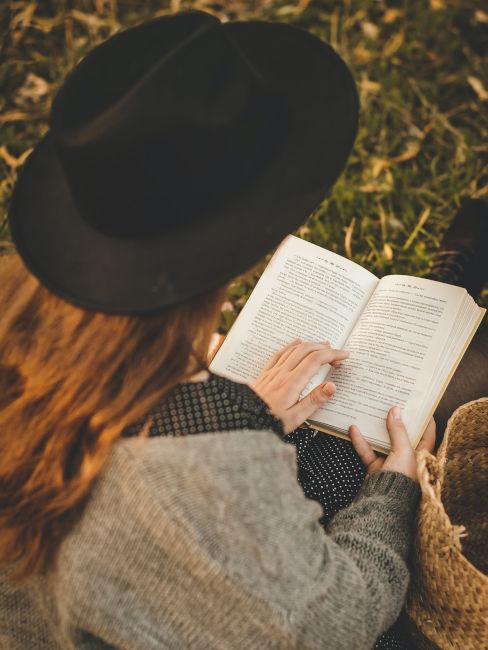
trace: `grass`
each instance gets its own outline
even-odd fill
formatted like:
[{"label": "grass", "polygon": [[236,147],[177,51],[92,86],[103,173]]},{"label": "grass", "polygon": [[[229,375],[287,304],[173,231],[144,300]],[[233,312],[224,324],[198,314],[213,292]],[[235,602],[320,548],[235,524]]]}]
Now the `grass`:
[{"label": "grass", "polygon": [[[354,260],[378,274],[401,273],[424,275],[462,196],[486,197],[488,190],[488,118],[487,59],[482,57],[487,46],[488,12],[483,0],[415,0],[400,2],[346,0],[342,2],[326,0],[201,2],[114,0],[41,0],[34,2],[19,0],[2,3],[0,10],[0,59],[0,249],[11,247],[6,216],[9,199],[20,166],[46,129],[51,98],[69,69],[97,43],[122,28],[162,14],[195,7],[212,12],[224,19],[260,19],[284,21],[307,29],[331,43],[351,67],[359,89],[362,107],[360,131],[346,170],[330,194],[299,229],[297,234]],[[222,331],[228,329],[253,287],[266,260],[232,284],[222,319]],[[488,306],[488,290],[484,291],[481,304]]]}]

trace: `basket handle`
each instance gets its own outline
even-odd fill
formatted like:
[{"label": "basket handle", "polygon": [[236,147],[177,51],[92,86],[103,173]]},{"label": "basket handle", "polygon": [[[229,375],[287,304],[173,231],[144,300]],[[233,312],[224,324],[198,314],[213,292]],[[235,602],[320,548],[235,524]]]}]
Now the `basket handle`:
[{"label": "basket handle", "polygon": [[426,450],[422,450],[417,453],[417,469],[419,484],[424,495],[436,500],[440,500],[441,495],[442,477],[442,466],[438,459]]}]

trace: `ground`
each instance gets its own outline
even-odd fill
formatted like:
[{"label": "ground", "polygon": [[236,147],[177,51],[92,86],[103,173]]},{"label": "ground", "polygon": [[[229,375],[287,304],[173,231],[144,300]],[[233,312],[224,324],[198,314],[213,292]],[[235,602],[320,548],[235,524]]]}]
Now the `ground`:
[{"label": "ground", "polygon": [[[331,192],[300,229],[297,234],[352,259],[381,276],[393,272],[424,275],[443,234],[463,196],[483,197],[488,194],[488,86],[488,58],[484,56],[488,42],[488,10],[483,0],[411,0],[400,2],[345,0],[332,0],[198,2],[138,0],[71,0],[3,1],[0,13],[0,249],[10,247],[6,211],[20,165],[47,128],[50,101],[69,69],[94,45],[118,30],[158,15],[195,7],[214,13],[222,19],[262,19],[284,21],[307,29],[329,42],[350,65],[361,97],[361,117],[359,134],[345,172]],[[265,261],[232,284],[221,322],[222,331],[227,331],[263,269]],[[488,306],[488,292],[485,288],[481,304]]]}]

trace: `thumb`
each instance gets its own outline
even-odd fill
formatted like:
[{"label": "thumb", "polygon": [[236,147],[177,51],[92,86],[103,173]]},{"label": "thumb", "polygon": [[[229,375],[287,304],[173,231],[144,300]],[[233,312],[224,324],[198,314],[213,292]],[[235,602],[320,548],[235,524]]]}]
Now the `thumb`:
[{"label": "thumb", "polygon": [[319,408],[325,405],[334,394],[336,390],[335,385],[330,380],[313,389],[307,396],[298,402],[287,411],[288,420],[292,423],[292,430],[300,425]]},{"label": "thumb", "polygon": [[401,452],[407,449],[411,449],[412,447],[404,424],[401,417],[401,411],[399,407],[395,406],[389,410],[386,421],[386,424],[390,438],[393,452]]}]

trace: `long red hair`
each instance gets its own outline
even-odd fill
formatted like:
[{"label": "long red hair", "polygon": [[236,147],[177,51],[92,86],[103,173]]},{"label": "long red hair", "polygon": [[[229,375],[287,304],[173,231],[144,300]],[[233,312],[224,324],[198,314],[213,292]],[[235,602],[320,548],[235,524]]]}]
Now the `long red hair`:
[{"label": "long red hair", "polygon": [[0,256],[0,565],[14,567],[16,577],[24,577],[39,569],[46,569],[54,559],[57,548],[82,510],[94,481],[101,470],[112,446],[126,426],[138,420],[173,387],[193,373],[206,368],[208,344],[225,296],[225,287],[149,316],[110,315],[87,311],[67,303],[50,292],[27,270],[18,255]]}]

